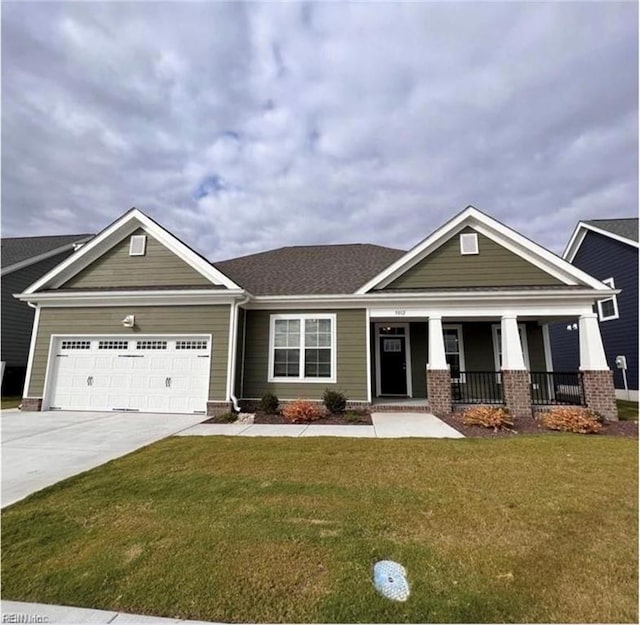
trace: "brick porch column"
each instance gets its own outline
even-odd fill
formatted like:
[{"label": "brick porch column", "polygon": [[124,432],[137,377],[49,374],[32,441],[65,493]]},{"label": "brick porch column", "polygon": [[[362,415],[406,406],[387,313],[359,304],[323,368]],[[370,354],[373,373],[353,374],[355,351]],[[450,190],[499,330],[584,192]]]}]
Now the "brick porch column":
[{"label": "brick porch column", "polygon": [[596,313],[586,313],[579,318],[580,347],[580,369],[583,375],[583,382],[586,406],[601,415],[605,420],[618,420],[617,406],[615,400],[615,390],[613,380],[613,373],[608,367],[602,341]]},{"label": "brick porch column", "polygon": [[428,333],[429,337],[428,346],[428,361],[426,376],[427,395],[431,412],[437,416],[451,414],[451,377],[449,367],[446,361],[441,317],[437,315],[431,315],[428,321]]},{"label": "brick porch column", "polygon": [[530,378],[529,373],[526,368],[518,327],[516,315],[507,314],[502,317],[501,322],[502,381],[505,404],[510,413],[515,417],[532,417],[532,408]]}]

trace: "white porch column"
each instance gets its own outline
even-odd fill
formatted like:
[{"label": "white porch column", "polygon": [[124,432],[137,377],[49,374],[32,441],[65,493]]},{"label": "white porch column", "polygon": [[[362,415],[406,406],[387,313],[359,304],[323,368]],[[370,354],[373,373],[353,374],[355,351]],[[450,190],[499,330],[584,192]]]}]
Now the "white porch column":
[{"label": "white porch column", "polygon": [[517,319],[516,315],[503,315],[501,319],[501,340],[502,362],[502,369],[511,371],[514,370],[526,370],[521,342],[519,334]]},{"label": "white porch column", "polygon": [[579,323],[580,365],[580,370],[609,370],[607,363],[596,313],[587,313],[580,316]]},{"label": "white porch column", "polygon": [[437,370],[444,370],[449,368],[446,360],[441,316],[433,315],[428,318],[428,369]]}]

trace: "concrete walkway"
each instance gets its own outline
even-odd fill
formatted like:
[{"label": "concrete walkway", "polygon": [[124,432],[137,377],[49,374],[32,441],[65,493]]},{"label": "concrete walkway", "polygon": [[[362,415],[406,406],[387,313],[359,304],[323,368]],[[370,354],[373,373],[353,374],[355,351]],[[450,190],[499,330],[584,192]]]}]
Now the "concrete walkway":
[{"label": "concrete walkway", "polygon": [[435,416],[429,413],[391,412],[372,413],[373,425],[335,425],[275,424],[271,425],[261,424],[199,424],[176,433],[177,436],[202,436],[217,435],[258,437],[256,436],[275,437],[314,437],[321,436],[363,438],[404,438],[408,437],[427,438],[465,438],[462,434]]},{"label": "concrete walkway", "polygon": [[182,623],[196,625],[211,625],[211,622],[186,620],[148,616],[85,608],[70,607],[53,605],[1,600],[0,605],[2,623],[46,623],[50,625],[103,624],[112,624],[121,625],[143,623],[176,624]]}]

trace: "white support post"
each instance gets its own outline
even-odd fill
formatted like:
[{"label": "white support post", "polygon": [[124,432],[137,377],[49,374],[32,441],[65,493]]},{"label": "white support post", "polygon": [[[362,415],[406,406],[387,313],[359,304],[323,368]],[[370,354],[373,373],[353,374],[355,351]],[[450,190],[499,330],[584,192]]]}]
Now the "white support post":
[{"label": "white support post", "polygon": [[428,333],[429,337],[428,348],[428,363],[427,368],[433,370],[444,370],[449,368],[446,361],[444,341],[441,316],[430,316],[428,320]]},{"label": "white support post", "polygon": [[596,313],[587,313],[580,316],[579,322],[580,362],[580,370],[608,370],[608,367]]},{"label": "white support post", "polygon": [[526,370],[516,315],[503,315],[501,319],[501,337],[502,367],[503,370]]}]

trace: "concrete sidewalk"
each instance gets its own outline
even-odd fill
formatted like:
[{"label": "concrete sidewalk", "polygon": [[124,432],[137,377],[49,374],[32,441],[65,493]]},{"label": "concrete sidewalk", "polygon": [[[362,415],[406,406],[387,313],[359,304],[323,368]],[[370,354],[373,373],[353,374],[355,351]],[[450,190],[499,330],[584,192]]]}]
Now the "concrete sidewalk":
[{"label": "concrete sidewalk", "polygon": [[50,625],[103,624],[125,625],[131,623],[188,624],[212,625],[212,622],[186,620],[140,615],[111,611],[33,603],[0,600],[1,623],[45,623]]},{"label": "concrete sidewalk", "polygon": [[453,428],[432,414],[404,412],[400,413],[387,412],[383,413],[372,413],[373,425],[349,425],[261,424],[199,424],[176,433],[177,436],[204,436],[217,435],[259,437],[315,437],[319,436],[373,438],[464,438],[463,434]]}]

